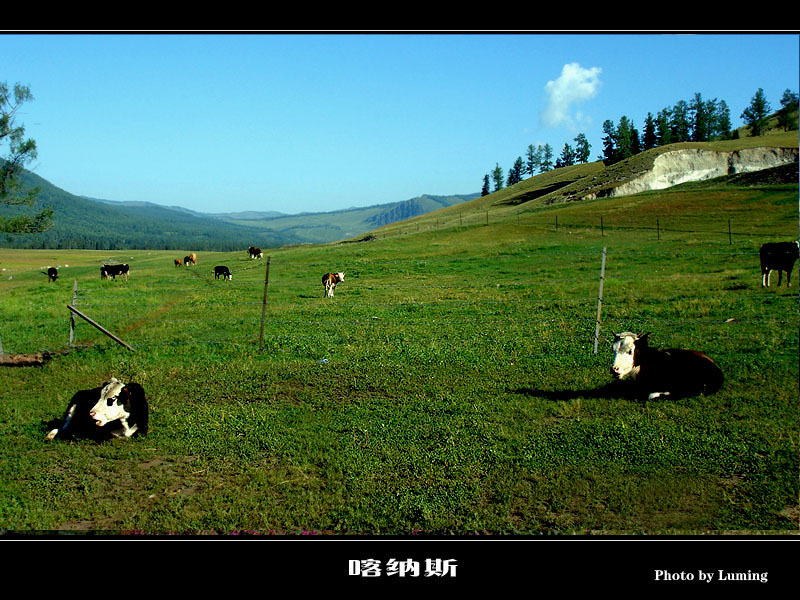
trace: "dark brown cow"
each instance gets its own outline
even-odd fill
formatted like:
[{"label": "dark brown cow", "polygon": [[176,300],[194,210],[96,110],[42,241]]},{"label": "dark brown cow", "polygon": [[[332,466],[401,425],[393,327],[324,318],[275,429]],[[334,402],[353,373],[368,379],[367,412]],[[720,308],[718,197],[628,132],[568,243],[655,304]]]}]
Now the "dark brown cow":
[{"label": "dark brown cow", "polygon": [[800,242],[780,242],[776,243],[767,243],[762,246],[759,251],[762,279],[762,287],[769,287],[770,283],[770,272],[773,270],[778,270],[779,276],[778,287],[781,283],[783,271],[786,273],[787,287],[790,287],[790,277],[795,263],[800,255]]},{"label": "dark brown cow", "polygon": [[648,346],[648,334],[639,335],[629,332],[614,335],[613,349],[614,360],[610,370],[613,377],[618,380],[627,379],[633,380],[641,397],[651,400],[660,397],[668,397],[676,398],[715,393],[722,386],[724,378],[721,370],[711,358],[697,351],[682,349],[671,349],[659,350]]}]

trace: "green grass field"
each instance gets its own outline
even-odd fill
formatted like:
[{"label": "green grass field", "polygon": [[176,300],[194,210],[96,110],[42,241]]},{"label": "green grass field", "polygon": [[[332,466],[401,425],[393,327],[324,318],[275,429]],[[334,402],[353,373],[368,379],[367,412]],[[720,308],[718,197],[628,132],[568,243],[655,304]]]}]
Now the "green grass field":
[{"label": "green grass field", "polygon": [[[697,184],[621,198],[494,214],[488,221],[427,228],[365,242],[271,250],[263,341],[260,336],[266,261],[251,261],[245,253],[199,253],[197,267],[174,268],[176,251],[0,251],[0,335],[5,353],[56,352],[41,367],[0,367],[0,530],[130,531],[187,533],[249,531],[288,533],[311,531],[350,534],[588,533],[784,532],[798,529],[798,267],[791,287],[761,289],[757,250],[762,242],[797,239],[797,185],[742,188]],[[650,331],[653,345],[695,347],[716,359],[727,379],[716,396],[646,402],[593,396],[590,391],[609,382],[611,331]],[[151,432],[147,437],[104,443],[45,441],[45,423],[61,416],[73,392],[99,385],[112,375],[143,384],[151,404]],[[76,308],[134,347],[132,353],[78,318],[73,349],[67,353],[73,285],[78,280]],[[98,268],[103,261],[130,263],[130,281],[101,281]],[[607,248],[599,353],[593,352],[602,251]],[[327,271],[347,272],[333,299],[324,299],[320,278]],[[229,265],[233,281],[214,280],[213,265]],[[61,265],[59,281],[48,283],[41,267]]]}]

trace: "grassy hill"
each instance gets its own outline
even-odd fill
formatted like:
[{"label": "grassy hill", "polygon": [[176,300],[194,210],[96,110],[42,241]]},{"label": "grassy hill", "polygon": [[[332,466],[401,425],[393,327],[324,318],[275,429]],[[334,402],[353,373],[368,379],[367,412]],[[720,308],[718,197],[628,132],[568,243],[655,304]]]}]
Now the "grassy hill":
[{"label": "grassy hill", "polygon": [[484,223],[501,220],[516,220],[519,215],[532,214],[594,194],[601,196],[610,190],[652,169],[654,161],[659,155],[676,150],[689,149],[703,149],[724,152],[761,147],[798,148],[798,132],[770,132],[768,135],[721,142],[672,144],[652,149],[607,167],[600,161],[561,168],[534,176],[490,194],[465,203],[431,212],[410,220],[396,222],[377,229],[373,233],[379,236],[401,235],[410,232],[473,223]]},{"label": "grassy hill", "polygon": [[[693,183],[629,196],[570,202],[554,199],[569,186],[609,185],[608,170],[595,163],[536,177],[507,190],[380,229],[369,243],[302,245],[271,250],[266,290],[266,261],[251,261],[244,252],[199,252],[197,267],[175,269],[168,251],[0,250],[1,338],[5,352],[53,352],[40,368],[0,367],[0,440],[0,529],[17,530],[219,533],[453,535],[659,533],[796,533],[799,523],[798,315],[796,286],[761,288],[757,250],[762,242],[797,239],[797,166],[791,178],[782,170]],[[713,356],[725,373],[725,387],[714,396],[645,402],[601,391],[609,379],[611,331],[650,331],[653,345],[692,347]],[[96,386],[112,375],[143,384],[151,405],[151,433],[145,438],[101,444],[44,441],[47,422],[60,416],[73,392]],[[77,307],[135,348],[131,352],[80,320],[76,326],[76,347],[67,353],[68,310],[77,280]],[[132,265],[130,280],[102,281],[96,270],[102,260],[124,260]],[[331,270],[347,272],[333,299],[323,299],[320,275]],[[601,260],[606,255],[598,353],[594,353]],[[233,281],[214,280],[212,268],[219,263],[231,267]],[[54,284],[39,271],[49,263],[63,266]]]}]

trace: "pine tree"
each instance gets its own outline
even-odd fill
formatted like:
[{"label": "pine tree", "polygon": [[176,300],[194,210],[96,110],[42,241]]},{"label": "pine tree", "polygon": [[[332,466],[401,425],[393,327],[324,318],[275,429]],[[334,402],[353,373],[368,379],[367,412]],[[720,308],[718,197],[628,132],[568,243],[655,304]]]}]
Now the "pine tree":
[{"label": "pine tree", "polygon": [[575,153],[571,146],[567,143],[565,143],[560,156],[557,163],[557,167],[571,166],[575,164]]},{"label": "pine tree", "polygon": [[627,116],[622,116],[616,130],[615,140],[616,150],[614,154],[614,163],[631,157],[634,153],[635,146],[638,146],[638,140],[634,141],[634,137],[638,137],[631,121]]},{"label": "pine tree", "polygon": [[648,112],[645,122],[644,131],[642,138],[642,144],[644,152],[657,146],[656,128],[654,116]]},{"label": "pine tree", "polygon": [[495,185],[494,192],[498,191],[503,188],[503,171],[501,167],[496,162],[496,166],[492,173],[492,177]]},{"label": "pine tree", "polygon": [[587,163],[590,156],[590,149],[591,147],[586,137],[583,133],[579,133],[574,139],[576,144],[575,151],[575,160],[579,163]]},{"label": "pine tree", "polygon": [[616,153],[616,141],[617,135],[615,126],[611,120],[606,120],[603,124],[603,132],[605,135],[602,140],[603,144],[603,159],[606,164],[610,164],[614,162]]},{"label": "pine tree", "polygon": [[545,172],[551,170],[553,165],[553,152],[551,147],[549,143],[545,143],[542,151],[541,168],[541,172]]},{"label": "pine tree", "polygon": [[750,132],[750,136],[759,136],[763,134],[766,127],[768,115],[771,109],[762,88],[758,88],[751,101],[750,105],[742,112],[741,117],[745,122]]},{"label": "pine tree", "polygon": [[792,113],[798,110],[798,94],[786,89],[780,101],[781,105],[781,108],[778,112],[778,125],[783,128],[784,131],[788,131],[799,128],[798,127],[797,117],[792,115]]},{"label": "pine tree", "polygon": [[731,139],[732,137],[731,129],[730,110],[727,104],[724,100],[720,100],[716,105],[715,116],[715,120],[714,137],[719,139],[726,140]]},{"label": "pine tree", "polygon": [[523,162],[521,157],[518,157],[511,168],[508,173],[507,184],[509,186],[513,185],[522,181],[523,167]]},{"label": "pine tree", "polygon": [[673,141],[670,128],[671,112],[670,110],[665,108],[660,111],[659,112],[656,119],[656,126],[658,145],[661,146],[671,144]]},{"label": "pine tree", "polygon": [[489,194],[490,193],[489,188],[489,176],[490,175],[486,174],[483,180],[483,184],[481,192],[481,196],[485,196]]},{"label": "pine tree", "polygon": [[686,142],[690,141],[690,125],[688,113],[688,106],[686,102],[681,99],[673,108],[671,113],[670,130],[672,142]]}]

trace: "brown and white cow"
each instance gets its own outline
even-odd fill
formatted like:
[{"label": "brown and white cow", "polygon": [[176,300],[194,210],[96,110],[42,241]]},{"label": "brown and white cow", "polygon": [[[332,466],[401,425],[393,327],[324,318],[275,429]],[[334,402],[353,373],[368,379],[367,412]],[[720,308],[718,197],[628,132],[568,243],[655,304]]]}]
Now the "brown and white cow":
[{"label": "brown and white cow", "polygon": [[179,266],[183,266],[183,264],[180,258],[176,258],[175,260],[174,258],[174,266],[178,267]]},{"label": "brown and white cow", "polygon": [[790,287],[790,277],[795,263],[800,256],[800,241],[796,242],[787,242],[767,243],[763,244],[759,251],[762,280],[762,287],[770,287],[770,272],[777,269],[779,274],[778,287],[781,283],[783,271],[786,273],[787,287]]},{"label": "brown and white cow", "polygon": [[189,257],[194,266],[195,265],[197,264],[197,257],[195,253],[193,251],[192,253],[190,253]]},{"label": "brown and white cow", "polygon": [[324,297],[334,297],[334,290],[337,284],[343,281],[346,273],[340,272],[336,273],[326,273],[322,278],[322,283],[325,289],[325,293]]},{"label": "brown and white cow", "polygon": [[252,246],[248,247],[248,252],[251,259],[256,259],[263,258],[263,253],[261,249],[257,247],[253,247]]},{"label": "brown and white cow", "polygon": [[46,437],[49,441],[56,437],[67,438],[88,438],[99,442],[114,437],[129,438],[135,435],[144,435],[148,432],[149,408],[142,386],[132,382],[126,384],[112,376],[110,381],[97,388],[77,392],[70,401],[63,418],[58,426],[50,430]]},{"label": "brown and white cow", "polygon": [[639,392],[637,396],[645,397],[649,400],[668,396],[673,398],[688,397],[701,394],[710,395],[719,390],[722,385],[724,378],[721,370],[711,358],[697,351],[682,349],[668,349],[660,350],[648,346],[649,334],[637,335],[631,332],[625,332],[614,335],[613,347],[614,357],[610,371],[612,376],[618,380],[628,379],[633,381]]}]

